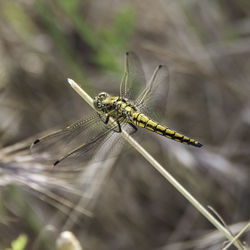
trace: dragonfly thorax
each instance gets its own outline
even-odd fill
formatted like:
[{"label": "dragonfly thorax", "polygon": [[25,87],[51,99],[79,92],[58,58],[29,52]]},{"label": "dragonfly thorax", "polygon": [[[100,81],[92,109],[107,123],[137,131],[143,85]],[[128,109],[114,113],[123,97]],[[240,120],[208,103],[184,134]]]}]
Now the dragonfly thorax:
[{"label": "dragonfly thorax", "polygon": [[133,112],[137,111],[137,109],[135,105],[126,98],[118,96],[112,96],[105,92],[102,92],[96,96],[93,101],[94,106],[98,112],[104,113],[108,114],[113,117],[118,117],[127,119],[131,119],[130,118]]}]

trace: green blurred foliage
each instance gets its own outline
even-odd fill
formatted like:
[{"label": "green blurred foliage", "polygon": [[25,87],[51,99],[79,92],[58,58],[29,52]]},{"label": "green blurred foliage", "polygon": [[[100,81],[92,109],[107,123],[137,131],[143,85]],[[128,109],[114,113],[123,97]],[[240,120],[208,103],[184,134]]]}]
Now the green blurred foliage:
[{"label": "green blurred foliage", "polygon": [[28,240],[27,236],[25,234],[21,234],[16,240],[12,241],[11,246],[12,247],[5,250],[24,250],[27,244]]},{"label": "green blurred foliage", "polygon": [[[60,11],[64,18],[68,19],[75,30],[85,44],[93,54],[91,61],[98,66],[106,70],[117,71],[121,72],[122,66],[119,62],[121,51],[125,52],[129,48],[134,29],[134,13],[132,8],[128,7],[121,10],[114,18],[112,27],[104,27],[98,31],[89,24],[87,22],[79,11],[80,7],[80,1],[75,0],[73,1],[66,1],[56,0],[56,11]],[[58,19],[47,1],[37,1],[37,10],[41,18],[44,22],[54,41],[71,70],[74,74],[74,78],[79,81],[86,81],[86,73],[80,63],[80,58],[72,50],[70,43],[66,38],[67,37],[63,30],[59,28],[60,24]]]},{"label": "green blurred foliage", "polygon": [[24,40],[26,40],[37,33],[37,30],[29,15],[26,14],[24,10],[18,3],[11,0],[9,1],[2,1],[0,6],[2,7],[3,13],[5,17],[7,22],[11,25],[17,34]]},{"label": "green blurred foliage", "polygon": [[114,23],[113,27],[109,28],[109,27],[101,29],[99,32],[99,36],[103,42],[102,47],[98,52],[96,57],[96,61],[99,65],[105,69],[122,72],[122,65],[119,64],[116,54],[120,54],[120,51],[124,51],[130,47],[130,42],[133,34],[134,28],[134,13],[132,8],[124,8],[114,19]]}]

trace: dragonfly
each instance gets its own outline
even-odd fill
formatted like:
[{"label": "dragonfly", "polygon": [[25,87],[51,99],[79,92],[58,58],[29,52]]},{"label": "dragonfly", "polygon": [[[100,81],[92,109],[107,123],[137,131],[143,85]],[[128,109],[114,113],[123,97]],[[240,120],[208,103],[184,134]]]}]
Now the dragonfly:
[{"label": "dragonfly", "polygon": [[[139,128],[143,128],[159,135],[178,142],[196,147],[202,147],[202,144],[196,140],[184,135],[153,119],[148,108],[153,102],[156,91],[160,86],[168,84],[169,74],[167,66],[163,65],[159,65],[155,70],[147,85],[146,83],[144,73],[139,59],[134,52],[127,52],[125,58],[125,69],[120,86],[120,93],[117,97],[106,92],[102,92],[93,98],[93,105],[96,112],[88,117],[80,120],[66,127],[39,138],[32,143],[31,148],[42,148],[48,150],[57,148],[56,144],[61,148],[63,144],[64,152],[61,156],[54,160],[54,167],[72,156],[86,154],[94,149],[96,150],[101,143],[107,141],[110,136],[115,133],[121,133],[123,129],[129,130],[129,134],[134,134]],[[137,90],[142,88],[142,92]],[[72,149],[67,151],[70,146]]]}]

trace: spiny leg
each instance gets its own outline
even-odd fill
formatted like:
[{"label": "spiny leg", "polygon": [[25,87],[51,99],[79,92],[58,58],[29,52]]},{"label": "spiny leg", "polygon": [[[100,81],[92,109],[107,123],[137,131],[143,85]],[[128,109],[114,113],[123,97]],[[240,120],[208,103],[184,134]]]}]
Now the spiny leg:
[{"label": "spiny leg", "polygon": [[111,115],[106,115],[106,119],[103,119],[103,118],[99,112],[98,115],[102,122],[105,122],[103,123],[108,124],[110,116]]},{"label": "spiny leg", "polygon": [[137,132],[138,128],[132,123],[129,122],[128,124],[133,128],[133,131],[129,134],[131,135]]},{"label": "spiny leg", "polygon": [[[105,122],[103,123],[108,124],[110,117],[111,116],[107,114],[106,117],[106,119],[102,119],[104,118],[101,116],[102,115],[98,113],[98,115],[102,122]],[[117,130],[114,128],[112,128],[113,131],[119,133],[121,133],[122,129],[121,131],[121,126],[119,120],[114,121],[116,122],[118,126],[118,130]],[[120,118],[119,116],[118,119]]]},{"label": "spiny leg", "polygon": [[113,131],[119,133],[121,133],[122,132],[120,123],[117,119],[116,122],[118,126],[118,130],[117,130],[114,128],[112,128]]},{"label": "spiny leg", "polygon": [[[112,124],[114,123],[118,124],[117,125],[116,127],[115,125],[112,129],[113,131],[117,133],[121,133],[122,131],[121,127],[121,123],[119,123],[123,121],[123,116],[121,115],[116,118],[115,118],[111,115],[113,119]],[[118,126],[118,128],[117,130],[117,126]]]}]

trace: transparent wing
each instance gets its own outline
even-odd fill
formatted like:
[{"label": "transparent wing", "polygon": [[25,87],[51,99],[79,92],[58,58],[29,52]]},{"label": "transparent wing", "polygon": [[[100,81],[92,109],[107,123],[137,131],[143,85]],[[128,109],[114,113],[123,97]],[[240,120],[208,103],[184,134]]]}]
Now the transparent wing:
[{"label": "transparent wing", "polygon": [[80,214],[79,212],[79,208],[84,208],[84,210],[91,211],[93,207],[96,202],[98,197],[103,191],[103,187],[117,159],[117,157],[120,153],[122,149],[123,144],[121,142],[122,136],[121,138],[120,133],[109,133],[105,140],[105,143],[101,143],[95,152],[94,156],[88,163],[85,167],[83,171],[78,175],[76,182],[80,184],[79,189],[82,190],[82,196],[78,203],[69,215],[64,227],[67,228],[72,227],[79,219]]},{"label": "transparent wing", "polygon": [[40,138],[34,141],[31,146],[31,152],[37,154],[47,153],[46,154],[50,160],[56,159],[59,157],[61,157],[69,152],[73,149],[84,143],[88,143],[99,135],[103,133],[107,130],[107,126],[102,122],[96,113],[93,113],[92,115],[84,119],[78,121],[67,127],[63,129],[58,130]]},{"label": "transparent wing", "polygon": [[[120,135],[120,133],[114,131],[118,131],[118,121],[114,120],[113,122],[111,121],[107,125],[105,124],[106,128],[105,131],[101,131],[98,133],[87,142],[84,142],[56,160],[54,163],[54,165],[60,164],[61,165],[77,164],[77,162],[83,162],[88,163],[86,162],[90,160],[95,163],[104,161],[111,158],[117,157],[124,145],[124,139]],[[123,121],[119,121],[122,130],[124,130],[130,133],[133,131],[133,128]]]},{"label": "transparent wing", "polygon": [[89,160],[94,154],[98,147],[105,142],[111,133],[118,130],[118,125],[116,121],[112,122],[114,123],[105,124],[95,112],[94,114],[87,118],[86,119],[80,120],[65,128],[51,133],[36,140],[34,142],[31,146],[31,152],[39,155],[40,154],[45,153],[45,157],[41,156],[41,158],[47,158],[52,163],[50,164],[59,165],[57,164],[64,165],[75,164],[78,162],[84,163],[82,162]]},{"label": "transparent wing", "polygon": [[166,106],[167,98],[169,90],[169,71],[166,65],[159,65],[155,70],[151,78],[146,87],[140,94],[136,100],[135,103],[139,108],[141,112],[149,111],[153,110],[157,110],[159,109],[155,107],[164,107]]},{"label": "transparent wing", "polygon": [[[94,158],[94,161],[99,162],[97,161],[102,161],[103,159],[99,157],[97,157],[96,153],[100,147],[104,145],[114,133],[112,128],[108,128],[107,130],[100,132],[94,137],[92,137],[89,141],[81,143],[81,144],[54,161],[53,165],[55,166],[59,164],[60,164],[60,166],[72,164],[70,165],[77,165],[77,163],[85,163],[90,160]],[[104,158],[108,158],[110,157],[107,153]]]},{"label": "transparent wing", "polygon": [[124,75],[122,79],[122,81],[120,85],[120,95],[121,97],[125,97],[129,99],[134,100],[136,99],[138,93],[145,87],[146,83],[143,69],[142,68],[141,63],[138,57],[132,52],[128,52],[126,53],[125,64],[125,70]]}]

